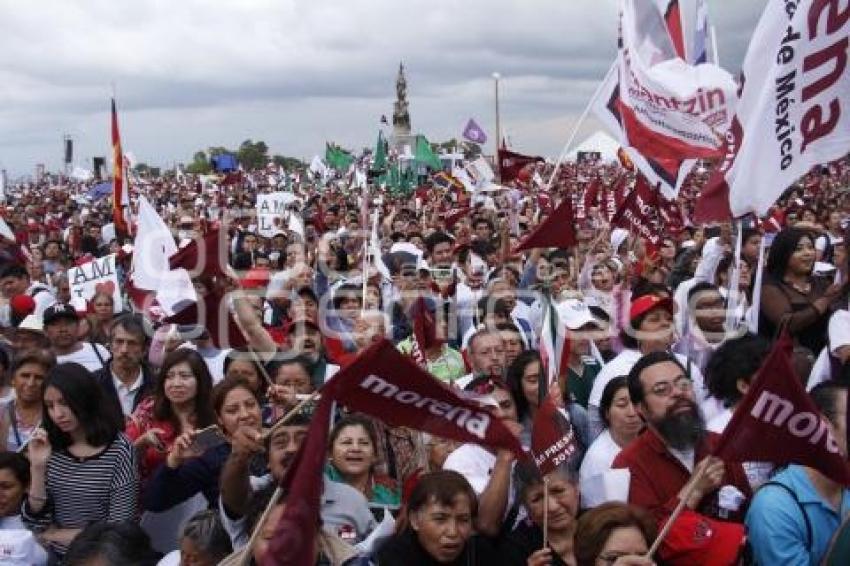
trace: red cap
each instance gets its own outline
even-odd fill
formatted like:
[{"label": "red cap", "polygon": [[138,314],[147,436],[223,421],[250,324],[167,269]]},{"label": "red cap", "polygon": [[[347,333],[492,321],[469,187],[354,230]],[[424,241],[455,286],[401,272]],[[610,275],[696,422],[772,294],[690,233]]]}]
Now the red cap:
[{"label": "red cap", "polygon": [[17,316],[25,316],[34,312],[36,304],[33,298],[28,295],[16,295],[10,299],[9,303],[12,310]]},{"label": "red cap", "polygon": [[660,297],[656,295],[644,295],[632,301],[629,313],[629,320],[633,322],[637,318],[656,308],[665,308],[670,314],[674,314],[674,303],[671,297]]},{"label": "red cap", "polygon": [[661,546],[659,555],[666,564],[673,566],[699,564],[703,566],[727,566],[738,563],[739,556],[746,539],[745,530],[743,524],[713,520],[691,510],[686,509],[675,521]]},{"label": "red cap", "polygon": [[263,267],[257,267],[249,270],[241,281],[242,287],[246,289],[255,289],[267,286],[270,279],[270,273],[268,269]]}]

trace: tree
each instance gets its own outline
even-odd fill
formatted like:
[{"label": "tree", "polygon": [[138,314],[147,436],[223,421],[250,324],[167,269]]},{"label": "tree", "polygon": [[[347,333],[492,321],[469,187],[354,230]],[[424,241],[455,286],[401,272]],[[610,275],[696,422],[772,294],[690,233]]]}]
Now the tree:
[{"label": "tree", "polygon": [[300,160],[296,158],[279,155],[275,154],[271,159],[274,164],[278,166],[282,166],[287,171],[299,170],[304,168],[305,164]]},{"label": "tree", "polygon": [[149,165],[145,163],[137,163],[133,169],[138,175],[144,176],[149,173],[151,169]]},{"label": "tree", "polygon": [[199,151],[194,154],[192,162],[186,166],[186,172],[192,174],[206,174],[210,172],[211,166],[206,153],[202,151]]},{"label": "tree", "polygon": [[255,143],[248,139],[243,142],[237,152],[237,158],[241,165],[247,170],[253,170],[265,167],[268,162],[268,147],[262,140]]}]

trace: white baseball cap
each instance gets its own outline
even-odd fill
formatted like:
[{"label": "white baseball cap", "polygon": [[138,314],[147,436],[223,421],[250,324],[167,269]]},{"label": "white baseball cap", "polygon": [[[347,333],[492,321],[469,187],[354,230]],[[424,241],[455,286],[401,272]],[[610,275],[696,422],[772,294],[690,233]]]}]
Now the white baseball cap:
[{"label": "white baseball cap", "polygon": [[580,300],[574,299],[568,299],[557,304],[556,308],[559,318],[566,327],[571,330],[577,330],[588,324],[594,324],[598,325],[598,321],[593,316],[586,303]]}]

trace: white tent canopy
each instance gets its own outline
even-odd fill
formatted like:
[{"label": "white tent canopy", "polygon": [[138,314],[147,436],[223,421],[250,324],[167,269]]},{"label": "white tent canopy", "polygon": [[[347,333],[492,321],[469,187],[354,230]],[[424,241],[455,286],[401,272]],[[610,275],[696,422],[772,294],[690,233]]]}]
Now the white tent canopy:
[{"label": "white tent canopy", "polygon": [[567,160],[575,161],[579,152],[599,152],[603,161],[613,161],[617,160],[617,152],[621,145],[613,138],[601,130],[592,134],[582,142],[571,150],[567,155]]}]

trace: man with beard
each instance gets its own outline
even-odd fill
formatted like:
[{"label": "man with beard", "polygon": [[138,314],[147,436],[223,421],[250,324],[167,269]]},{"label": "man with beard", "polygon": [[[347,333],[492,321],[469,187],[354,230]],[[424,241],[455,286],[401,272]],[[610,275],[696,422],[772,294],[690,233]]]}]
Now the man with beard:
[{"label": "man with beard", "polygon": [[639,414],[646,423],[646,430],[615,458],[612,468],[626,468],[630,471],[629,502],[650,510],[660,521],[669,515],[685,495],[692,478],[697,478],[695,487],[687,495],[686,508],[713,518],[741,520],[744,500],[752,493],[740,464],[728,464],[710,455],[719,436],[707,431],[703,417],[696,402],[693,383],[686,370],[675,355],[667,352],[654,352],[641,357],[628,374],[629,395]]},{"label": "man with beard", "polygon": [[[232,450],[223,467],[220,482],[219,514],[236,550],[244,546],[250,536],[245,524],[245,517],[252,497],[261,497],[270,486],[280,484],[306,436],[309,428],[309,417],[300,413],[265,438],[251,427],[243,427],[237,430],[232,440]],[[346,484],[333,481],[323,475],[323,491],[321,501],[320,513],[323,524],[335,533],[348,541],[364,539],[375,525],[367,500],[360,492]],[[269,473],[263,476],[251,476],[251,462],[262,453],[268,454]]]}]

